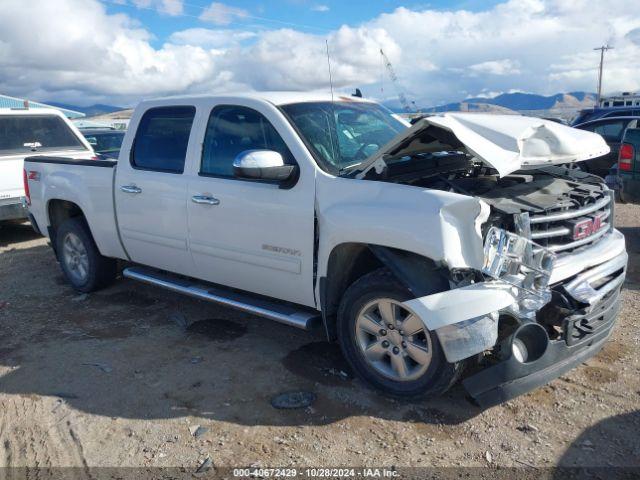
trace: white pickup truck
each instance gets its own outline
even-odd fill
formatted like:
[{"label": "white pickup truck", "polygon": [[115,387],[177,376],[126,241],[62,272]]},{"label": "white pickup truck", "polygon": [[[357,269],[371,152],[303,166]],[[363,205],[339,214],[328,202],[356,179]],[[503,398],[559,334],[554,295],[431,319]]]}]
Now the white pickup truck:
[{"label": "white pickup truck", "polygon": [[142,102],[135,110],[117,162],[34,156],[24,161],[35,227],[48,236],[66,277],[76,290],[87,292],[106,286],[117,277],[117,259],[127,261],[123,276],[307,329],[322,322],[330,341],[338,341],[354,372],[371,385],[396,397],[442,393],[460,377],[465,365],[473,364],[477,371],[463,380],[464,387],[481,406],[496,404],[545,383],[597,353],[610,334],[617,314],[627,259],[623,234],[613,228],[613,197],[601,179],[566,165],[606,153],[608,148],[600,136],[544,120],[518,116],[447,114],[425,118],[410,127],[378,104],[357,98],[287,93],[183,97]]},{"label": "white pickup truck", "polygon": [[38,152],[59,156],[73,156],[77,158],[90,158],[95,155],[91,147],[80,133],[62,113],[54,109],[40,108],[9,109],[1,108],[0,113],[0,221],[22,219],[27,217],[27,210],[24,205],[23,159]]}]

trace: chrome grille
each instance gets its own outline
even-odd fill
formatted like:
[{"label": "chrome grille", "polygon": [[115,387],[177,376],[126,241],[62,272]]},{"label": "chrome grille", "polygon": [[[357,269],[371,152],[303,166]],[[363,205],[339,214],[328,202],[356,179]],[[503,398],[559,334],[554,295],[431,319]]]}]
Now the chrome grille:
[{"label": "chrome grille", "polygon": [[[582,204],[578,205],[574,208],[567,208],[549,211],[543,215],[530,215],[531,239],[541,245],[556,253],[566,252],[593,243],[612,229],[612,215],[613,203],[611,192],[605,191],[600,198],[590,198]],[[597,229],[579,238],[575,238],[574,234],[576,224],[593,222],[596,218],[598,220]]]}]

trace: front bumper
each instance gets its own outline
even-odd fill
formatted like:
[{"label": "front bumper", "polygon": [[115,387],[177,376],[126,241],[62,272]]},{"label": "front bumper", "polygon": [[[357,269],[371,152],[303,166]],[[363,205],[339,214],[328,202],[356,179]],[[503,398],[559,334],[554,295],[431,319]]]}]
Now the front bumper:
[{"label": "front bumper", "polygon": [[[519,311],[517,288],[498,280],[475,284],[407,301],[405,306],[423,320],[426,327],[436,333],[448,362],[455,362],[489,350],[491,354],[484,358],[490,362],[484,370],[462,382],[471,395],[483,406],[493,405],[526,392],[553,379],[595,355],[609,335],[619,308],[619,296],[625,276],[627,259],[624,236],[614,229],[593,245],[559,256],[551,274],[552,301],[530,315],[524,315]],[[540,347],[541,356],[529,357],[529,361],[515,358],[512,347],[517,335],[515,331],[509,336],[499,339],[499,315],[511,316],[520,326],[535,325],[541,340],[533,345]]]},{"label": "front bumper", "polygon": [[27,218],[28,211],[21,198],[13,198],[0,201],[0,221]]},{"label": "front bumper", "polygon": [[550,341],[544,354],[535,361],[528,363],[521,363],[513,356],[488,367],[464,380],[463,385],[467,391],[479,405],[485,408],[501,403],[547,383],[565,373],[598,353],[611,333],[620,305],[620,288],[618,288],[592,308],[575,312],[564,319],[564,338]]}]

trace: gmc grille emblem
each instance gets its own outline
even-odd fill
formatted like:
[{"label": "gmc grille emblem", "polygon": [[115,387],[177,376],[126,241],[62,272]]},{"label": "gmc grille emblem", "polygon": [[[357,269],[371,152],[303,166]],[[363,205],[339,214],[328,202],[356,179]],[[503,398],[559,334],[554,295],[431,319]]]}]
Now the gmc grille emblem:
[{"label": "gmc grille emblem", "polygon": [[598,214],[592,218],[588,218],[574,223],[573,234],[573,240],[580,240],[590,236],[598,232],[602,227],[603,214]]}]

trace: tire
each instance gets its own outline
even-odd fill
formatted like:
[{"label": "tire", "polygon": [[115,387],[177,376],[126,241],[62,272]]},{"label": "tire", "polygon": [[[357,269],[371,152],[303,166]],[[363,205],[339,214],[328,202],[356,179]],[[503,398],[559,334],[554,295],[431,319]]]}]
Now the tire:
[{"label": "tire", "polygon": [[62,270],[69,282],[77,292],[88,293],[105,287],[114,281],[117,271],[117,263],[115,259],[108,258],[101,255],[83,218],[76,217],[67,220],[59,227],[56,233],[56,253]]},{"label": "tire", "polygon": [[619,203],[624,204],[628,203],[627,202],[626,196],[622,188],[621,188],[615,191],[615,200]]},{"label": "tire", "polygon": [[[401,316],[410,314],[397,305],[413,297],[410,292],[398,282],[391,272],[385,269],[379,269],[364,276],[353,283],[344,294],[338,312],[338,339],[344,355],[355,373],[369,385],[388,395],[398,397],[410,397],[442,394],[456,382],[463,369],[463,362],[451,363],[447,362],[436,334],[425,329],[419,318],[406,316],[392,328],[388,326],[376,336],[369,333],[381,323],[371,324],[365,319],[381,320],[386,316],[381,314],[381,306],[388,313],[387,302],[393,306],[392,310]],[[409,335],[409,329],[416,331],[417,324],[422,325],[423,331],[415,335]],[[414,357],[420,359],[421,363],[415,362]],[[407,332],[400,330],[404,324]],[[372,360],[372,355],[381,359]],[[399,372],[403,372],[407,375],[402,376]],[[385,338],[389,339],[385,345]]]}]

